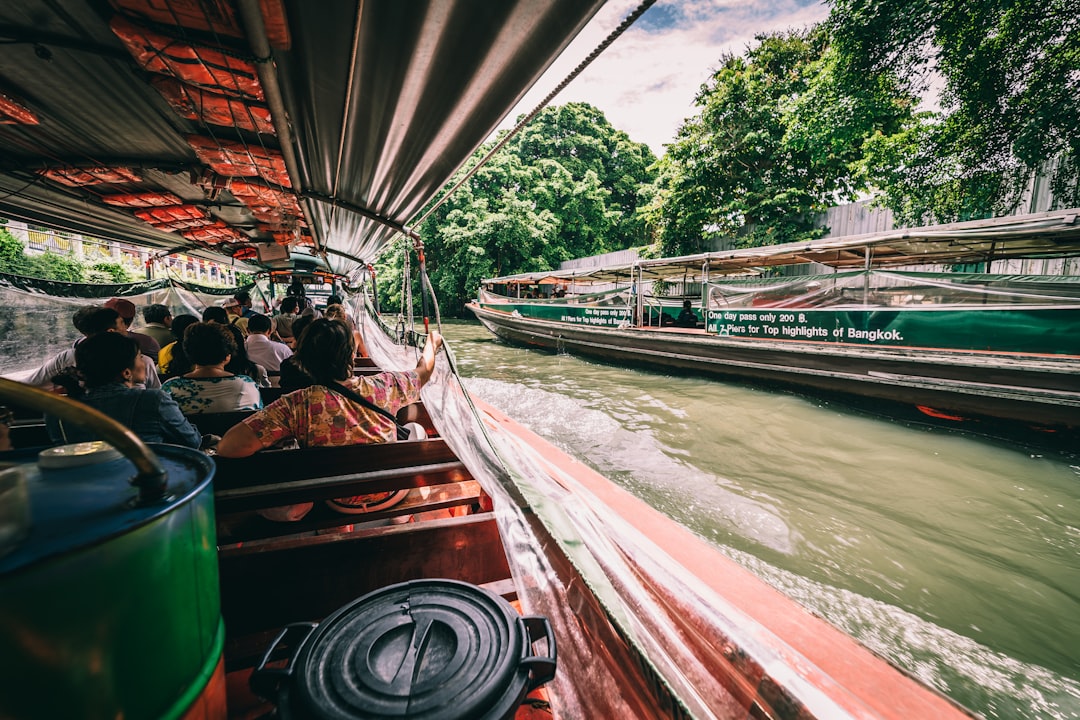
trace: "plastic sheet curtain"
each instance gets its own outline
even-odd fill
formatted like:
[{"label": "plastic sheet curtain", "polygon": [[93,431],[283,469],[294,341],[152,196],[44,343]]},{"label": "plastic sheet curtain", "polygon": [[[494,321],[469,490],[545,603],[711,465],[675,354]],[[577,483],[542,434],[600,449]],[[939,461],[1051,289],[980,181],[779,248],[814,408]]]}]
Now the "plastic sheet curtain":
[{"label": "plastic sheet curtain", "polygon": [[219,303],[240,288],[210,288],[167,280],[100,286],[37,280],[0,274],[0,375],[6,375],[38,367],[47,359],[72,345],[80,335],[71,322],[73,314],[83,306],[103,303],[111,297],[124,297],[139,307],[133,327],[136,331],[144,324],[140,308],[159,302],[170,308],[174,316],[185,313],[200,316],[205,307]]}]

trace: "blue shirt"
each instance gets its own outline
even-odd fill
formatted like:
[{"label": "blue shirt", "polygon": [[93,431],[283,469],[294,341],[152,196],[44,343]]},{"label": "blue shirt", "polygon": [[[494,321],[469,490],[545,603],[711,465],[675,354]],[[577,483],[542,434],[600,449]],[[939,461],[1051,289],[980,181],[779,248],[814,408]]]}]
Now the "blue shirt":
[{"label": "blue shirt", "polygon": [[[119,381],[90,390],[80,401],[112,418],[130,429],[145,442],[169,443],[198,448],[201,442],[201,434],[182,414],[178,405],[168,394],[158,389],[131,388]],[[46,423],[49,434],[54,442],[71,443],[102,439],[93,432],[79,425],[47,415]]]}]

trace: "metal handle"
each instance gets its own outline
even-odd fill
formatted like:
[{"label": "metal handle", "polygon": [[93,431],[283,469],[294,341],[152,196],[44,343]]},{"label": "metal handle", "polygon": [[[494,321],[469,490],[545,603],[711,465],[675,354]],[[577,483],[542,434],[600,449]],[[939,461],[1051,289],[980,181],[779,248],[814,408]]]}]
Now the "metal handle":
[{"label": "metal handle", "polygon": [[[296,658],[318,625],[309,621],[286,625],[269,645],[249,679],[249,686],[256,695],[270,701],[276,701],[281,685],[292,675]],[[275,652],[287,635],[295,631],[302,633],[300,641],[291,646],[287,646],[284,654]],[[270,662],[275,662],[282,659],[287,659],[287,664],[283,667],[265,667]]]},{"label": "metal handle", "polygon": [[[521,665],[528,668],[530,676],[528,690],[530,691],[550,681],[555,677],[557,662],[557,651],[554,633],[548,618],[544,616],[526,616],[519,618],[528,640],[523,651],[526,655],[522,658]],[[539,632],[547,641],[547,656],[537,656],[532,654],[532,646],[540,637]]]},{"label": "metal handle", "polygon": [[157,504],[166,497],[167,474],[159,459],[134,432],[106,415],[88,406],[58,395],[12,380],[0,378],[0,399],[47,413],[92,430],[116,448],[136,466],[137,474],[130,482],[139,490],[138,505]]}]

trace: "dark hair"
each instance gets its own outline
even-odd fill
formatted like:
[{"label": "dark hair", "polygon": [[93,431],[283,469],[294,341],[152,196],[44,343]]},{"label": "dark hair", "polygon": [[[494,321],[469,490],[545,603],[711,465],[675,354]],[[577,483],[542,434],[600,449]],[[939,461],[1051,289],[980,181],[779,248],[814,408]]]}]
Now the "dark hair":
[{"label": "dark hair", "polygon": [[171,311],[165,304],[156,303],[144,307],[142,312],[145,322],[150,323],[164,323],[165,319],[171,316]]},{"label": "dark hair", "polygon": [[229,363],[225,366],[225,370],[236,375],[245,375],[257,381],[258,372],[255,363],[250,360],[246,352],[243,333],[239,328],[234,325],[230,324],[223,327],[230,334],[234,340],[235,350],[232,354],[232,358]]},{"label": "dark hair", "polygon": [[293,323],[291,328],[296,344],[297,349],[300,343],[302,332],[315,320],[314,316],[309,314],[310,315],[300,315]]},{"label": "dark hair", "polygon": [[352,332],[344,322],[320,318],[312,321],[299,338],[296,354],[297,359],[302,368],[320,384],[325,384],[343,381],[351,377],[353,359],[355,352],[355,343]]},{"label": "dark hair", "polygon": [[116,321],[120,316],[116,310],[102,306],[89,306],[80,309],[73,315],[73,324],[82,334],[88,337],[106,332],[116,327]]},{"label": "dark hair", "polygon": [[119,380],[124,370],[134,367],[140,352],[136,341],[119,333],[103,332],[90,337],[77,344],[75,350],[76,367],[88,388],[99,387]]},{"label": "dark hair", "polygon": [[273,326],[271,319],[265,315],[261,314],[256,314],[249,317],[247,326],[249,333],[260,333],[269,332]]},{"label": "dark hair", "polygon": [[187,357],[196,365],[214,365],[223,361],[229,356],[236,353],[236,342],[225,326],[212,323],[197,323],[190,326],[184,333],[183,348]]},{"label": "dark hair", "polygon": [[241,290],[234,294],[233,297],[236,300],[242,305],[251,302],[251,296],[249,292],[245,290]]},{"label": "dark hair", "polygon": [[289,296],[282,301],[280,307],[281,312],[286,313],[291,313],[299,309],[300,303],[296,296]]},{"label": "dark hair", "polygon": [[199,322],[199,318],[190,314],[183,314],[174,317],[173,322],[170,329],[174,337],[179,341],[183,341],[184,333],[188,327]]},{"label": "dark hair", "polygon": [[343,304],[342,298],[336,294],[332,294],[327,298],[326,305],[328,307],[331,305],[337,304],[339,305]]},{"label": "dark hair", "polygon": [[215,322],[226,326],[229,322],[228,314],[224,307],[217,306],[210,306],[205,308],[202,314],[202,318],[203,322]]}]

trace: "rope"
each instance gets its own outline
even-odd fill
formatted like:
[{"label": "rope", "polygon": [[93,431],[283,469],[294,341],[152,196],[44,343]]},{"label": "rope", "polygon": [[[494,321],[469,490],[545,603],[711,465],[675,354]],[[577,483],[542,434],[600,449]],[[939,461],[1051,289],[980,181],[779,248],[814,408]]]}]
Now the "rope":
[{"label": "rope", "polygon": [[654,4],[657,0],[645,0],[629,15],[561,82],[527,115],[513,128],[440,199],[418,219],[408,225],[414,227],[419,226],[441,206],[466,182],[515,136],[589,65],[620,36],[647,10]]}]

